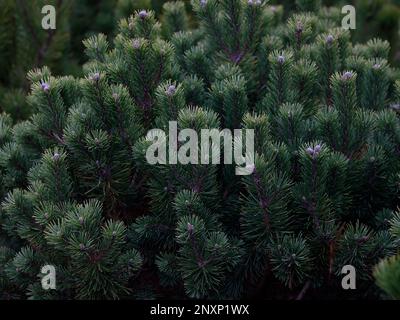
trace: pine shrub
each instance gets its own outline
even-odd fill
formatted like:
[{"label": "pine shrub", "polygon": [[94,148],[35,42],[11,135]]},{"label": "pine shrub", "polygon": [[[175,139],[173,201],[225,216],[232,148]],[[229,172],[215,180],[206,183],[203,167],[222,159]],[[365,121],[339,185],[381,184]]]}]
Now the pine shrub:
[{"label": "pine shrub", "polygon": [[[0,244],[0,296],[4,299],[26,298],[35,299],[198,298],[233,299],[254,297],[287,299],[321,297],[365,298],[383,296],[373,277],[374,265],[398,252],[400,237],[396,209],[399,204],[400,100],[399,70],[388,63],[389,43],[375,38],[364,44],[352,45],[349,32],[340,27],[340,10],[321,8],[319,1],[297,1],[297,10],[286,19],[282,7],[269,6],[262,1],[222,0],[192,0],[198,27],[190,29],[182,2],[165,4],[167,12],[161,24],[150,10],[141,10],[119,23],[119,30],[112,43],[102,33],[84,41],[89,62],[84,65],[84,77],[53,76],[47,67],[30,71],[31,90],[27,101],[35,113],[28,119],[13,126],[11,118],[4,113],[0,118],[1,222]],[[178,129],[254,129],[256,157],[253,174],[236,177],[234,165],[150,165],[145,156],[150,143],[146,132],[154,128],[168,130],[169,121],[177,121]],[[380,286],[397,298],[400,289],[392,289],[390,269],[396,259],[379,263],[375,272]],[[40,285],[41,266],[54,265],[57,271],[57,289],[46,291]],[[353,265],[357,272],[357,290],[344,291],[341,285],[344,265]]]}]

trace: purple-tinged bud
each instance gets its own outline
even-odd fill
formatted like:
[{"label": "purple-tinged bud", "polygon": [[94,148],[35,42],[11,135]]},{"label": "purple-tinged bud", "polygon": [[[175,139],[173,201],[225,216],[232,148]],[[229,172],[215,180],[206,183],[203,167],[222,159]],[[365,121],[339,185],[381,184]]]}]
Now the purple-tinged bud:
[{"label": "purple-tinged bud", "polygon": [[194,226],[192,224],[188,223],[187,226],[187,228],[188,232],[192,233],[194,230]]},{"label": "purple-tinged bud", "polygon": [[315,153],[313,148],[310,147],[306,149],[306,151],[309,155],[314,156]]},{"label": "purple-tinged bud", "polygon": [[400,111],[400,104],[394,104],[390,105],[390,108],[397,111]]},{"label": "purple-tinged bud", "polygon": [[326,39],[326,43],[330,45],[333,43],[334,39],[333,34],[332,36],[331,34],[327,36]]},{"label": "purple-tinged bud", "polygon": [[47,220],[49,218],[49,214],[46,212],[45,214],[44,212],[44,216]]},{"label": "purple-tinged bud", "polygon": [[276,6],[271,6],[270,8],[273,13],[275,13],[277,10]]},{"label": "purple-tinged bud", "polygon": [[132,47],[135,49],[139,49],[141,45],[141,43],[139,39],[134,39],[132,42]]},{"label": "purple-tinged bud", "polygon": [[167,95],[171,97],[172,96],[176,93],[176,87],[175,85],[171,85],[167,88],[166,93]]},{"label": "purple-tinged bud", "polygon": [[321,149],[321,145],[316,145],[314,149],[315,153],[318,153],[316,154],[320,153],[322,148]]},{"label": "purple-tinged bud", "polygon": [[80,244],[79,246],[80,250],[85,250],[85,245],[84,244]]},{"label": "purple-tinged bud", "polygon": [[373,65],[374,70],[375,68],[376,70],[381,68],[381,64],[377,64],[379,63]]},{"label": "purple-tinged bud", "polygon": [[115,237],[116,235],[116,231],[113,231],[112,233],[112,237]]},{"label": "purple-tinged bud", "polygon": [[55,161],[58,161],[60,159],[61,155],[58,153],[54,153],[53,157],[51,158]]},{"label": "purple-tinged bud", "polygon": [[342,80],[346,81],[351,79],[353,77],[353,73],[349,71],[345,72],[342,76]]},{"label": "purple-tinged bud", "polygon": [[90,76],[90,78],[91,80],[97,82],[100,80],[100,73],[98,72],[95,73]]},{"label": "purple-tinged bud", "polygon": [[298,33],[299,33],[303,31],[303,24],[299,21],[298,23],[297,21],[296,30]]},{"label": "purple-tinged bud", "polygon": [[201,7],[205,7],[207,3],[207,0],[200,0],[200,5]]},{"label": "purple-tinged bud", "polygon": [[112,96],[115,101],[119,100],[119,95],[117,93],[113,93]]},{"label": "purple-tinged bud", "polygon": [[42,82],[41,85],[42,90],[47,93],[50,89],[50,85],[48,83],[44,82]]},{"label": "purple-tinged bud", "polygon": [[277,59],[277,60],[279,64],[283,64],[285,61],[285,57],[283,55],[279,55]]},{"label": "purple-tinged bud", "polygon": [[78,219],[80,224],[83,225],[84,221],[84,218],[80,216],[79,219]]},{"label": "purple-tinged bud", "polygon": [[145,19],[148,17],[148,12],[145,10],[141,10],[138,14],[139,17],[144,20]]}]

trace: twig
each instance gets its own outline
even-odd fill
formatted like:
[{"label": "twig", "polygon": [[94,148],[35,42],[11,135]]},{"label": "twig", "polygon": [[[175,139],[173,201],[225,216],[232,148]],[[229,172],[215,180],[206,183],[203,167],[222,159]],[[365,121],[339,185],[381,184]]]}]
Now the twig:
[{"label": "twig", "polygon": [[311,284],[311,282],[309,281],[307,281],[304,286],[303,288],[297,297],[296,300],[302,300],[309,288]]}]

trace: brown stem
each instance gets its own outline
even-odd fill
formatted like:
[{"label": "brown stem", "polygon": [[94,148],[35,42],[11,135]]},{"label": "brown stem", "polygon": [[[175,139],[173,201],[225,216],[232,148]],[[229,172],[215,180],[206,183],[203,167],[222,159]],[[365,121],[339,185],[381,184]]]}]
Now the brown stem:
[{"label": "brown stem", "polygon": [[307,281],[304,286],[303,288],[297,297],[296,300],[302,300],[306,293],[310,287],[311,283],[310,281]]}]

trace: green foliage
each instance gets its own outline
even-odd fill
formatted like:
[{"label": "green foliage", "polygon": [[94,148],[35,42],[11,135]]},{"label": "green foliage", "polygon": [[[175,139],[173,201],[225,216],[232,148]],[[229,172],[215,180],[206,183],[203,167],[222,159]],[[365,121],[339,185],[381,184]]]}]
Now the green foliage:
[{"label": "green foliage", "polygon": [[400,294],[398,285],[400,281],[399,268],[400,270],[399,263],[399,258],[396,256],[380,262],[380,264],[376,267],[374,275],[377,279],[377,284],[383,289],[394,299],[400,299]]},{"label": "green foliage", "polygon": [[[34,113],[29,119],[14,125],[9,115],[0,115],[0,162],[2,203],[0,213],[0,291],[3,298],[62,299],[102,299],[167,297],[173,291],[174,297],[236,299],[262,294],[268,286],[285,298],[330,291],[341,297],[341,268],[348,263],[357,268],[359,290],[351,293],[351,298],[371,298],[382,294],[372,280],[372,268],[381,260],[399,252],[399,216],[393,212],[399,204],[400,139],[398,70],[388,62],[389,43],[376,39],[363,44],[352,45],[349,32],[339,29],[337,11],[319,7],[319,1],[297,1],[298,10],[286,19],[282,7],[271,7],[263,1],[192,1],[192,5],[199,24],[193,30],[181,2],[165,4],[165,15],[159,23],[154,11],[138,9],[129,17],[121,20],[116,36],[92,35],[84,43],[89,61],[83,67],[83,76],[54,76],[47,67],[33,70],[28,75],[31,85],[28,102]],[[184,129],[195,129],[255,129],[255,163],[249,176],[235,176],[235,165],[201,162],[201,153],[192,155]],[[40,269],[45,264],[55,265],[57,272],[57,290],[46,291],[40,287]],[[392,276],[386,272],[395,266],[394,259],[380,265],[376,274],[380,286],[396,297],[398,290],[388,284]],[[152,164],[147,161],[148,152],[161,159],[154,141],[177,145],[179,151],[169,150],[161,163]],[[238,144],[220,136],[210,147],[213,153]],[[176,121],[178,137],[166,136],[171,121]],[[172,164],[177,152],[188,162]]]},{"label": "green foliage", "polygon": [[162,16],[163,33],[164,37],[169,38],[176,32],[180,31],[184,31],[188,29],[188,17],[185,10],[185,6],[184,2],[176,1],[178,2],[166,2],[163,7],[163,18]]},{"label": "green foliage", "polygon": [[[374,275],[376,279],[378,286],[382,288],[388,295],[394,299],[400,299],[400,295],[399,266],[399,256],[397,255],[383,260],[375,267],[374,271]],[[391,219],[389,218],[390,231],[393,236],[398,242],[400,239],[400,213],[398,212],[391,215]]]},{"label": "green foliage", "polygon": [[[46,66],[51,67],[53,74],[69,74],[76,75],[81,73],[79,65],[85,62],[86,58],[83,54],[84,48],[82,44],[83,40],[100,32],[109,35],[113,34],[116,29],[117,21],[121,18],[126,18],[136,10],[144,8],[150,8],[152,4],[150,0],[107,0],[99,2],[91,0],[67,1],[45,1],[41,0],[27,1],[4,0],[0,2],[1,11],[0,20],[0,104],[0,110],[10,113],[15,121],[26,119],[32,112],[24,100],[30,85],[26,80],[26,74],[31,69]],[[41,12],[43,5],[54,5],[56,12],[56,30],[44,30],[41,25],[43,16]],[[17,96],[16,102],[12,97]]]},{"label": "green foliage", "polygon": [[[26,73],[32,68],[40,66],[47,65],[51,67],[55,73],[61,73],[68,69],[77,68],[70,63],[67,56],[62,54],[69,48],[70,39],[68,18],[71,8],[70,3],[66,2],[48,1],[37,0],[28,2],[3,0],[0,3],[2,10],[0,18],[0,62],[0,67],[1,71],[0,80],[0,110],[9,112],[15,120],[26,119],[30,113],[30,110],[24,101],[28,84],[26,80]],[[43,16],[41,12],[42,7],[47,4],[54,5],[57,13],[57,32],[54,30],[44,30],[41,26]],[[19,89],[6,90],[9,87]],[[13,95],[17,99],[12,99]]]}]

